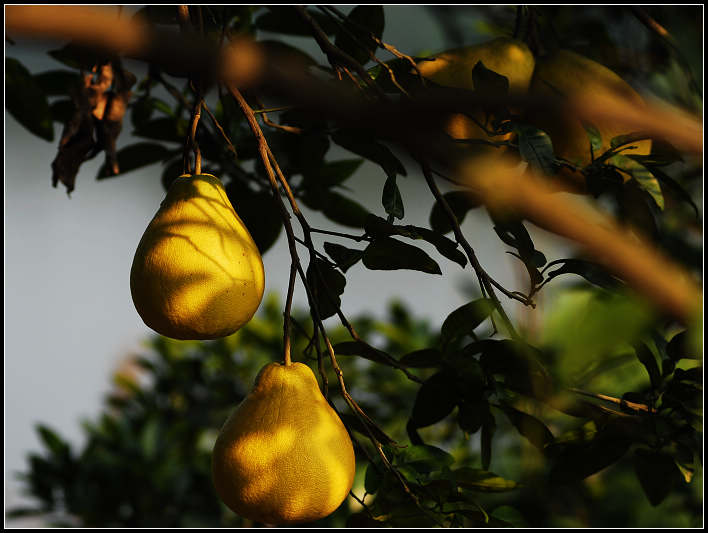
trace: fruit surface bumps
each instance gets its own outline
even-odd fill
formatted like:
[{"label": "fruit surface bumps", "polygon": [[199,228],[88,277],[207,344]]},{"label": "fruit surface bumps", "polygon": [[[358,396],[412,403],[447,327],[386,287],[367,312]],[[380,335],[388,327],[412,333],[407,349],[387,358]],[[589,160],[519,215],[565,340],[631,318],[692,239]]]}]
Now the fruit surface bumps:
[{"label": "fruit surface bumps", "polygon": [[[509,82],[509,92],[513,95],[523,94],[527,91],[533,74],[535,63],[534,56],[524,42],[508,38],[498,38],[481,44],[453,49],[432,56],[433,60],[420,61],[417,65],[421,75],[439,85],[470,90],[474,90],[473,70],[479,61],[488,69],[506,77]],[[484,130],[463,114],[453,114],[446,124],[446,132],[455,139],[474,139],[505,140],[510,138],[510,134],[492,137],[488,136]],[[474,116],[479,121],[484,123],[484,113],[480,112]]]},{"label": "fruit surface bumps", "polygon": [[[538,61],[529,92],[530,94],[544,98],[572,98],[580,100],[599,98],[609,94],[618,96],[636,105],[643,105],[643,99],[632,87],[613,71],[601,64],[574,52],[562,49],[549,56]],[[561,115],[545,112],[531,113],[531,122],[548,133],[551,138],[556,156],[565,159],[582,168],[591,163],[590,141],[586,129],[578,118],[567,112]],[[612,138],[632,132],[613,119],[605,119],[592,124],[601,136],[602,146],[594,151],[595,158],[610,148]],[[651,152],[651,139],[631,143],[638,148],[622,152],[626,154],[647,155]]]},{"label": "fruit surface bumps", "polygon": [[327,516],[338,508],[350,491],[355,473],[355,458],[352,443],[344,425],[320,392],[315,376],[309,367],[301,363],[284,364],[272,363],[265,366],[257,376],[254,387],[225,422],[215,443],[212,459],[213,483],[222,501],[238,515],[266,524],[288,524],[310,522]]},{"label": "fruit surface bumps", "polygon": [[219,179],[209,174],[182,175],[172,183],[163,202],[142,236],[134,257],[130,278],[131,291],[134,304],[145,324],[162,335],[177,339],[211,339],[230,335],[251,319],[259,306],[264,290],[264,269],[260,253],[246,227],[234,210]]}]

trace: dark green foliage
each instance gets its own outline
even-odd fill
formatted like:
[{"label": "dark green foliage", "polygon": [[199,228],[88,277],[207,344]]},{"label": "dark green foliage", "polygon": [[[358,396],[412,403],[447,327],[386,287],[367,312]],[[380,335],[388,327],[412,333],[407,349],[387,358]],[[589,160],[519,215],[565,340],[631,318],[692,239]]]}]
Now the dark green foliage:
[{"label": "dark green foliage", "polygon": [[47,94],[39,80],[31,75],[29,71],[16,59],[5,57],[5,107],[15,119],[32,133],[48,141],[52,141],[54,137],[52,117],[47,99]]}]

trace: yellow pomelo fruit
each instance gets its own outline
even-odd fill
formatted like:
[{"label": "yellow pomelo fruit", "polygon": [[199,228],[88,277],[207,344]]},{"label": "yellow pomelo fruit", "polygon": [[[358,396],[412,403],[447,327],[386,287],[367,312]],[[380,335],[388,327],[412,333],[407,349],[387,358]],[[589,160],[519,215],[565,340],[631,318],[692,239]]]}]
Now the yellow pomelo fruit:
[{"label": "yellow pomelo fruit", "polygon": [[[474,86],[472,72],[479,61],[488,69],[506,77],[509,82],[509,94],[514,95],[525,94],[532,78],[535,62],[533,55],[525,43],[509,38],[498,38],[481,44],[453,49],[432,56],[433,60],[420,61],[417,65],[422,76],[441,86],[472,90]],[[511,139],[511,134],[490,136],[472,120],[463,114],[453,114],[446,122],[445,127],[447,134],[456,139],[479,139],[496,141]],[[485,120],[484,113],[481,111],[473,115],[476,120],[483,124]]]},{"label": "yellow pomelo fruit", "polygon": [[[633,88],[614,72],[601,64],[569,50],[560,50],[549,56],[538,61],[528,94],[546,98],[570,98],[579,102],[612,95],[622,98],[635,105],[644,105],[643,99]],[[577,166],[584,167],[591,163],[590,139],[585,128],[580,120],[571,114],[550,113],[546,111],[530,112],[530,122],[548,133],[551,138],[556,156],[567,160]],[[616,121],[609,119],[592,124],[601,136],[602,147],[593,151],[596,158],[610,148],[611,139],[631,132]],[[622,151],[623,154],[648,155],[651,151],[651,139],[631,143],[637,149]],[[584,184],[584,177],[578,172],[563,170],[562,175]]]},{"label": "yellow pomelo fruit", "polygon": [[182,175],[172,183],[159,209],[145,231],[136,250],[131,270],[130,283],[133,302],[144,323],[160,334],[177,339],[211,339],[230,335],[251,319],[260,304],[264,289],[264,270],[261,255],[246,227],[234,210],[219,179],[209,174]]},{"label": "yellow pomelo fruit", "polygon": [[254,387],[225,422],[215,443],[212,459],[212,472],[215,488],[222,501],[238,515],[267,524],[289,524],[315,521],[332,513],[344,500],[352,487],[355,471],[355,458],[352,443],[344,425],[320,392],[316,378],[309,367],[301,363],[284,364],[271,362],[259,372]]}]

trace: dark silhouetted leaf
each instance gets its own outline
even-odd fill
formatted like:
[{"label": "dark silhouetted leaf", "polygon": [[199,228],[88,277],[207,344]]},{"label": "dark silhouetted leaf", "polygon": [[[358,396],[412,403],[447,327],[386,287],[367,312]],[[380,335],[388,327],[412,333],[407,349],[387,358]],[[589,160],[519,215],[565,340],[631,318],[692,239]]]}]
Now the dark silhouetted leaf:
[{"label": "dark silhouetted leaf", "polygon": [[402,358],[398,361],[403,365],[410,368],[431,368],[440,366],[442,363],[442,354],[438,349],[429,348],[408,353],[401,357]]},{"label": "dark silhouetted leaf", "polygon": [[169,117],[163,117],[151,120],[140,124],[133,132],[133,136],[144,137],[155,140],[182,144],[186,135],[188,126],[186,120]]},{"label": "dark silhouetted leaf", "polygon": [[418,248],[389,237],[385,237],[376,239],[368,245],[363,254],[363,262],[366,267],[372,270],[397,270],[402,269],[415,270],[432,274],[440,274],[442,273],[437,263],[425,252]]},{"label": "dark silhouetted leaf", "polygon": [[562,274],[575,274],[581,276],[589,282],[599,287],[610,290],[619,288],[622,284],[618,279],[614,277],[601,265],[584,260],[578,259],[561,259],[547,263],[546,268],[561,264],[560,268],[547,272],[547,278],[551,279]]},{"label": "dark silhouetted leaf", "polygon": [[488,470],[491,464],[492,454],[492,442],[494,434],[496,430],[496,423],[494,418],[490,413],[483,422],[480,435],[481,453],[481,463],[484,470]]},{"label": "dark silhouetted leaf", "polygon": [[364,484],[365,491],[370,494],[375,494],[381,485],[383,474],[381,471],[381,466],[376,465],[370,462],[366,470]]},{"label": "dark silhouetted leaf", "polygon": [[680,478],[681,474],[673,458],[666,453],[653,451],[641,448],[638,448],[634,453],[634,464],[635,472],[644,492],[652,506],[657,506],[668,496],[673,489],[676,483]]},{"label": "dark silhouetted leaf", "polygon": [[325,252],[332,258],[340,269],[345,272],[362,258],[363,254],[363,250],[351,249],[335,243],[325,242],[324,245]]},{"label": "dark silhouetted leaf", "polygon": [[326,162],[319,168],[316,174],[315,179],[325,187],[330,187],[341,184],[352,176],[365,160],[359,159],[348,159],[345,160]]},{"label": "dark silhouetted leaf", "polygon": [[[288,6],[268,6],[268,11],[257,17],[255,21],[256,28],[264,31],[289,35],[304,36],[311,36],[313,31],[309,24],[301,17],[294,7]],[[329,17],[315,10],[308,9],[307,12],[318,24],[326,34],[333,35],[337,30],[337,25]]]},{"label": "dark silhouetted leaf", "polygon": [[341,304],[341,295],[343,294],[346,283],[346,278],[329,264],[318,258],[314,258],[311,262],[307,270],[307,279],[318,307],[319,317],[323,320],[336,314]]},{"label": "dark silhouetted leaf", "polygon": [[680,359],[701,359],[701,353],[693,353],[690,347],[690,340],[688,331],[682,331],[672,337],[666,348],[667,353],[673,361],[677,361]]},{"label": "dark silhouetted leaf", "polygon": [[325,216],[331,220],[346,227],[363,228],[367,217],[371,213],[358,203],[340,194],[332,192],[328,192],[325,197],[321,210]]},{"label": "dark silhouetted leaf", "polygon": [[631,441],[616,435],[606,434],[599,434],[592,441],[568,446],[555,460],[550,473],[552,481],[560,482],[578,481],[598,472],[618,461],[628,451]]},{"label": "dark silhouetted leaf", "polygon": [[272,40],[259,41],[259,45],[263,47],[264,52],[270,56],[276,57],[280,60],[286,62],[293,68],[297,67],[304,69],[317,64],[315,60],[309,55],[300,49],[280,41]]},{"label": "dark silhouetted leaf", "polygon": [[[443,197],[456,217],[458,224],[462,224],[468,211],[482,205],[471,193],[464,191],[453,191],[444,194]],[[453,226],[450,221],[448,216],[440,202],[436,201],[431,211],[429,221],[431,228],[438,233],[444,234],[453,231]]]},{"label": "dark silhouetted leaf", "polygon": [[48,141],[54,141],[54,130],[52,116],[47,98],[40,84],[20,62],[13,58],[5,57],[5,108],[20,124],[33,134],[38,136]]},{"label": "dark silhouetted leaf", "polygon": [[[651,139],[651,138],[647,133],[643,132],[631,132],[633,133],[623,134],[615,137],[610,140],[610,146],[612,149],[616,149],[622,146],[628,145],[632,143],[637,142],[644,140]],[[631,154],[631,150],[625,154],[626,155]]]},{"label": "dark silhouetted leaf", "polygon": [[261,254],[263,254],[274,245],[281,233],[283,225],[280,211],[271,193],[264,191],[254,191],[237,180],[232,180],[225,188],[227,195],[235,210],[246,226],[254,240]]},{"label": "dark silhouetted leaf", "polygon": [[93,66],[104,62],[107,58],[95,50],[88,47],[78,45],[74,43],[70,43],[61,48],[47,52],[51,57],[69,67],[80,70],[90,70]]},{"label": "dark silhouetted leaf", "polygon": [[350,12],[344,22],[344,27],[337,32],[334,44],[362,64],[366,64],[370,59],[370,54],[376,51],[377,43],[370,37],[370,33],[381,39],[385,24],[385,20],[383,6],[378,5],[358,5]]},{"label": "dark silhouetted leaf", "polygon": [[346,341],[337,344],[333,347],[337,355],[356,355],[375,362],[386,364],[388,365],[393,359],[389,354],[375,348],[363,341]]},{"label": "dark silhouetted leaf", "polygon": [[52,70],[39,73],[34,75],[34,78],[46,96],[70,96],[73,88],[80,82],[80,75],[76,72],[65,70]]},{"label": "dark silhouetted leaf", "polygon": [[480,398],[476,400],[465,400],[459,404],[458,417],[458,425],[465,433],[473,434],[480,430],[485,420],[490,416],[489,409],[489,405],[486,399]]},{"label": "dark silhouetted leaf", "polygon": [[656,358],[650,349],[642,342],[641,342],[634,346],[637,357],[647,371],[653,388],[658,388],[661,383],[661,373]]},{"label": "dark silhouetted leaf", "polygon": [[404,215],[404,207],[401,195],[397,185],[395,176],[389,176],[386,181],[383,189],[382,198],[382,203],[386,213],[398,219],[402,219]]},{"label": "dark silhouetted leaf", "polygon": [[516,409],[504,403],[501,408],[519,433],[525,437],[537,448],[544,453],[546,446],[553,443],[554,439],[553,435],[543,422],[533,416]]},{"label": "dark silhouetted leaf", "polygon": [[394,235],[398,235],[414,239],[422,239],[434,245],[438,251],[442,255],[464,267],[467,262],[465,254],[459,250],[456,242],[438,233],[428,229],[410,225],[395,225],[380,217],[371,214],[366,220],[365,229],[367,234],[376,237],[386,237]]},{"label": "dark silhouetted leaf", "polygon": [[64,124],[68,123],[71,119],[75,112],[75,105],[71,100],[61,99],[52,103],[50,106],[52,120]]},{"label": "dark silhouetted leaf", "polygon": [[472,77],[475,92],[481,95],[497,98],[508,94],[509,86],[509,82],[507,78],[487,68],[480,59],[472,70]]},{"label": "dark silhouetted leaf", "polygon": [[456,389],[454,386],[454,375],[448,372],[443,371],[433,375],[422,384],[417,394],[411,417],[411,421],[416,428],[420,428],[435,424],[450,414],[460,400]]},{"label": "dark silhouetted leaf", "polygon": [[441,327],[441,342],[445,345],[454,339],[464,335],[468,335],[472,334],[475,328],[491,315],[495,307],[493,301],[483,298],[468,303],[458,308],[448,315]]},{"label": "dark silhouetted leaf", "polygon": [[[183,174],[183,160],[180,156],[180,158],[174,160],[167,164],[164,169],[161,178],[161,182],[166,192],[172,183],[181,175]],[[228,196],[228,185],[226,189]]]},{"label": "dark silhouetted leaf", "polygon": [[[122,149],[117,152],[117,158],[120,170],[120,176],[129,172],[155,163],[164,160],[171,152],[162,145],[144,142],[131,145]],[[104,162],[97,175],[97,179],[103,179],[113,177]]]},{"label": "dark silhouetted leaf", "polygon": [[651,165],[647,164],[646,166],[653,175],[658,179],[661,184],[665,185],[664,190],[668,190],[675,194],[677,198],[689,204],[694,211],[697,220],[701,219],[700,211],[690,194],[684,189],[682,185],[661,170],[655,165]]},{"label": "dark silhouetted leaf", "polygon": [[338,130],[332,134],[331,139],[338,145],[346,149],[380,165],[384,170],[387,176],[406,175],[406,170],[402,164],[386,146],[374,140],[371,136],[364,132],[355,130]]}]

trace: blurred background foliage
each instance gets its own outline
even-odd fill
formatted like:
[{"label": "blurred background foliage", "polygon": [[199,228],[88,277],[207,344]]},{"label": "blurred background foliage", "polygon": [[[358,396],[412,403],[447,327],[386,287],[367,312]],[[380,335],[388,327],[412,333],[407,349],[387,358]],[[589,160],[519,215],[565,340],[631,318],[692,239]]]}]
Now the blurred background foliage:
[{"label": "blurred background foliage", "polygon": [[[535,291],[558,276],[575,281],[562,287],[541,323],[514,340],[500,338],[492,324],[493,306],[471,291],[468,304],[451,310],[439,329],[401,303],[391,303],[385,320],[363,315],[350,319],[363,340],[353,342],[344,328],[327,323],[350,393],[380,428],[377,437],[394,468],[383,467],[362,423],[347,410],[328,364],[326,392],[354,437],[358,467],[352,498],[316,526],[690,527],[702,524],[702,328],[679,326],[624,291],[620,282],[593,263],[577,257],[548,262],[520,220],[492,220],[496,234],[524,263]],[[85,444],[74,448],[47,424],[36,428],[46,450],[30,455],[22,480],[38,506],[11,510],[13,516],[40,514],[56,525],[123,527],[206,527],[251,525],[224,508],[211,486],[210,451],[222,422],[248,391],[259,368],[280,356],[282,341],[282,302],[271,294],[255,319],[234,336],[211,342],[179,342],[155,336],[115,374],[112,390],[100,415],[84,424]],[[395,181],[408,170],[383,141],[331,126],[325,118],[279,108],[267,114],[281,127],[268,131],[269,143],[300,202],[340,226],[362,230],[370,243],[364,251],[328,241],[315,264],[322,277],[307,273],[311,285],[322,279],[341,297],[346,285],[346,270],[361,260],[368,270],[410,269],[439,274],[442,258],[466,265],[436,202],[426,206],[403,206]],[[702,111],[702,19],[700,6],[601,7],[581,6],[430,6],[429,13],[439,21],[451,44],[468,44],[462,15],[475,13],[477,36],[510,36],[519,13],[526,22],[525,34],[537,55],[562,45],[607,65],[640,90],[645,89],[694,113]],[[618,185],[610,165],[593,192],[626,224],[637,229],[694,274],[702,274],[702,165],[659,141],[647,165],[651,178]],[[212,122],[203,117],[197,138],[206,169],[224,179],[226,189],[263,254],[276,242],[283,228],[251,132],[229,95],[217,89],[205,97]],[[193,92],[188,82],[153,65],[134,87],[125,122],[142,141],[117,150],[118,174],[106,163],[96,177],[104,180],[161,161],[165,189],[180,173]],[[70,43],[49,53],[65,68],[32,75],[19,61],[6,57],[6,108],[29,132],[52,141],[52,122],[68,123],[74,110],[70,85],[99,59]],[[333,71],[284,39],[311,35],[291,7],[203,6],[201,19],[206,36],[217,41],[224,31],[251,34],[267,47],[291,50],[293,60],[329,76]],[[312,7],[307,9],[335,44],[361,62],[384,92],[396,92],[367,54],[386,33],[382,6],[358,6],[345,16]],[[382,168],[382,219],[360,205],[349,181],[365,158]],[[308,311],[295,311],[293,357],[320,369]],[[175,6],[149,6],[140,10],[157,26],[178,26]],[[429,210],[431,229],[392,223],[412,207]],[[460,221],[477,205],[446,188],[446,195]],[[323,318],[335,315],[336,303],[314,290]],[[646,14],[669,30],[668,38],[645,27]],[[435,259],[410,243],[431,243],[442,257]],[[334,160],[327,155],[334,144],[349,154]],[[660,182],[660,202],[644,185]],[[273,104],[249,95],[255,110]],[[71,190],[76,174],[58,177]]]},{"label": "blurred background foliage", "polygon": [[[419,511],[390,472],[383,469],[356,418],[346,410],[337,387],[329,387],[329,396],[354,436],[358,462],[353,493],[367,505],[366,510],[350,496],[335,513],[313,526],[413,526],[618,527],[696,527],[702,520],[701,418],[698,410],[688,426],[686,414],[676,417],[668,396],[679,393],[683,407],[701,408],[699,354],[686,343],[673,373],[662,379],[664,392],[658,392],[631,346],[652,319],[635,301],[577,286],[566,291],[544,330],[547,364],[522,373],[519,364],[483,366],[485,355],[471,355],[477,342],[467,333],[442,349],[441,334],[399,302],[392,302],[383,321],[363,315],[352,320],[362,337],[397,360],[425,382],[420,386],[398,369],[365,358],[345,356],[348,334],[341,326],[332,330],[332,340],[338,343],[339,362],[351,392],[366,412],[399,444],[385,447],[396,468],[429,512]],[[222,506],[212,486],[210,471],[211,448],[222,423],[250,388],[258,370],[280,353],[282,340],[282,301],[270,294],[257,317],[234,336],[207,342],[175,341],[156,335],[146,343],[145,352],[127,359],[116,372],[101,415],[83,424],[86,443],[74,448],[46,424],[36,427],[46,450],[29,456],[28,471],[22,475],[27,491],[39,502],[36,507],[12,510],[12,516],[39,514],[55,525],[121,527],[219,527],[252,525]],[[637,403],[662,395],[660,417],[617,406],[610,415],[596,397],[583,406],[574,398],[559,411],[532,397],[526,389],[540,368],[546,378],[617,394]],[[308,338],[313,328],[305,311],[297,310],[293,353],[317,372],[317,357]],[[578,335],[567,335],[568,316],[584,317]],[[668,351],[676,350],[680,334],[669,340]],[[601,361],[594,357],[595,349],[608,351]],[[483,382],[479,395],[470,384]],[[632,305],[642,318],[626,312]],[[327,372],[329,384],[336,382],[333,372]]]}]

